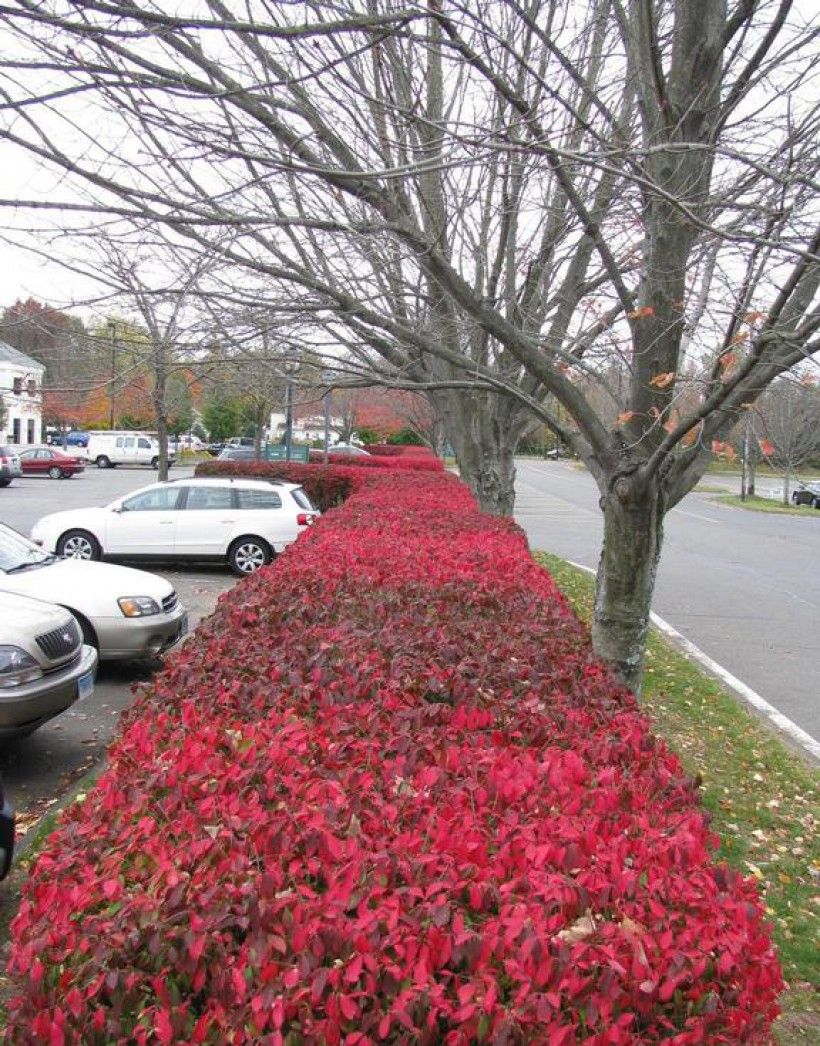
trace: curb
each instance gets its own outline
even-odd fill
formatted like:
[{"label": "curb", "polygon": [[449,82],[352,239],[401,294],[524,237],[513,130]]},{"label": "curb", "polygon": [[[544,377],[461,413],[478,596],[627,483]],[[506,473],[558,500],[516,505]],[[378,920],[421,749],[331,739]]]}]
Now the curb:
[{"label": "curb", "polygon": [[[820,766],[820,742],[769,703],[763,697],[708,655],[657,614],[650,612],[651,623],[661,632],[682,652],[716,678],[744,704],[755,712],[762,719],[791,747],[815,766]],[[592,575],[596,573],[593,569],[579,563],[567,561],[574,567]]]}]

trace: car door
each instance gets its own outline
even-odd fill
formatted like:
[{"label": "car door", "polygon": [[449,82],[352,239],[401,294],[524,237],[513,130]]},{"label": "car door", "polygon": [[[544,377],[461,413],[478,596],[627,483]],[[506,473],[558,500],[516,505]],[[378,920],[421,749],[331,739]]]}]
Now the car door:
[{"label": "car door", "polygon": [[175,553],[176,520],[181,514],[178,510],[182,489],[174,484],[158,484],[120,501],[117,507],[109,510],[104,541],[106,554],[144,556],[169,556]]},{"label": "car door", "polygon": [[232,487],[192,483],[185,486],[186,496],[183,510],[177,513],[176,540],[176,555],[194,557],[224,556],[234,532],[239,515]]}]

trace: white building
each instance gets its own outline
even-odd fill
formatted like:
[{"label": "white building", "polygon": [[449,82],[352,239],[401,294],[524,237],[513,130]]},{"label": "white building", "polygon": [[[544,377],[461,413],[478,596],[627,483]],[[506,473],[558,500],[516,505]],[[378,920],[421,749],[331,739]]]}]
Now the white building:
[{"label": "white building", "polygon": [[[319,415],[294,418],[293,425],[293,440],[298,443],[304,442],[308,443],[324,439],[324,415]],[[274,443],[283,441],[286,425],[286,414],[279,412],[272,412],[270,416],[269,439]],[[341,427],[342,419],[332,416],[329,420],[330,425],[331,443],[335,442],[334,433]]]},{"label": "white building", "polygon": [[15,444],[34,444],[42,442],[42,382],[45,368],[42,364],[0,340],[0,397],[3,407],[3,420],[0,424],[0,442]]}]

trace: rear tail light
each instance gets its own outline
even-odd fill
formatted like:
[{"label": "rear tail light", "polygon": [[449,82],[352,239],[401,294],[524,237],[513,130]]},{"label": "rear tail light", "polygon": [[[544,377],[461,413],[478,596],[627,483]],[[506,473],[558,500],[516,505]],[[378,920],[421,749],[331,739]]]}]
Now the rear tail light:
[{"label": "rear tail light", "polygon": [[297,525],[302,526],[309,526],[313,524],[316,518],[314,514],[310,513],[299,513],[297,516]]}]

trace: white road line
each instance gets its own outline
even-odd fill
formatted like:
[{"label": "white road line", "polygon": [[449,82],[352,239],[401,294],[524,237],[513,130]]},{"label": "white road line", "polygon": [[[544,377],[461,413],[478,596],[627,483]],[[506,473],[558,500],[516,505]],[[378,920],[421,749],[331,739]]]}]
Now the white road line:
[{"label": "white road line", "polygon": [[723,522],[722,520],[718,520],[710,517],[706,517],[698,514],[679,509],[673,509],[671,513],[675,513],[715,524],[719,524]]},{"label": "white road line", "polygon": [[[714,674],[743,700],[752,706],[780,732],[786,735],[820,764],[820,743],[786,716],[769,703],[755,691],[732,674],[679,632],[667,622],[652,611],[650,616],[653,624],[691,657]],[[595,571],[584,565],[570,561],[570,565],[594,575]]]}]

